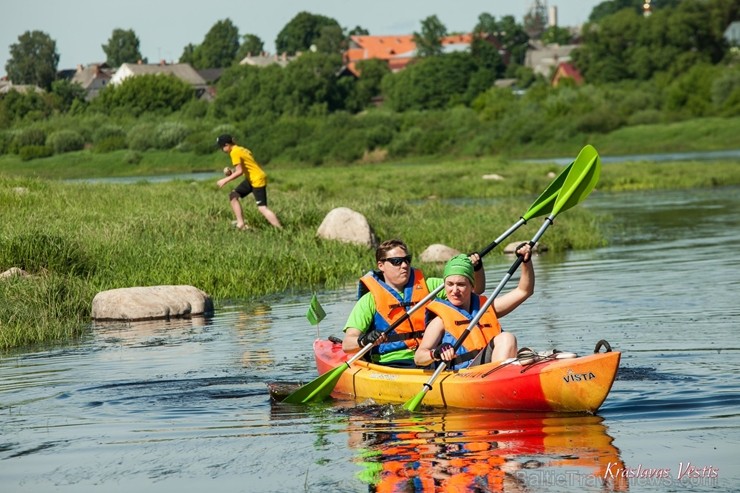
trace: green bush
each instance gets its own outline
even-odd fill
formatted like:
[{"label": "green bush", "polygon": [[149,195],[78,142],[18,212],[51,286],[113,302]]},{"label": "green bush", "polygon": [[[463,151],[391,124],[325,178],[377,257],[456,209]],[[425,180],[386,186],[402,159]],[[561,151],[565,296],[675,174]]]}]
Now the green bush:
[{"label": "green bush", "polygon": [[109,139],[112,137],[122,137],[125,141],[126,133],[122,126],[113,124],[104,124],[94,129],[92,136],[92,140],[93,144],[97,144],[103,140]]},{"label": "green bush", "polygon": [[654,124],[662,122],[662,116],[661,112],[655,109],[646,109],[644,110],[638,111],[629,116],[627,120],[627,125],[631,126],[635,125]]},{"label": "green bush", "polygon": [[145,151],[149,149],[157,148],[157,134],[155,125],[150,123],[140,123],[132,128],[127,135],[128,148],[139,151]]},{"label": "green bush", "polygon": [[163,122],[156,127],[156,148],[161,149],[172,149],[178,147],[185,139],[190,132],[187,126],[178,122]]},{"label": "green bush", "polygon": [[23,128],[19,129],[14,132],[12,147],[13,147],[13,152],[19,153],[22,147],[31,146],[44,146],[46,142],[46,134],[43,129],[36,127],[30,127],[28,128]]},{"label": "green bush", "polygon": [[95,143],[93,147],[93,151],[99,153],[104,153],[111,152],[116,150],[125,149],[127,145],[125,136],[109,136],[99,140]]},{"label": "green bush", "polygon": [[212,132],[201,131],[190,133],[180,145],[178,149],[184,152],[192,152],[198,155],[206,155],[214,153],[216,149],[215,140],[212,136]]},{"label": "green bush", "polygon": [[50,134],[46,142],[49,147],[53,148],[54,152],[59,154],[69,152],[81,150],[84,148],[85,142],[82,136],[77,132],[73,130],[59,130]]},{"label": "green bush", "polygon": [[8,132],[0,132],[0,155],[9,154],[11,151],[12,139],[13,141],[12,135]]},{"label": "green bush", "polygon": [[123,157],[124,163],[132,165],[138,165],[142,161],[143,157],[142,153],[132,150],[125,153]]},{"label": "green bush", "polygon": [[23,161],[28,161],[39,158],[43,158],[52,156],[55,153],[51,147],[44,145],[28,145],[20,148],[19,153],[20,159]]}]

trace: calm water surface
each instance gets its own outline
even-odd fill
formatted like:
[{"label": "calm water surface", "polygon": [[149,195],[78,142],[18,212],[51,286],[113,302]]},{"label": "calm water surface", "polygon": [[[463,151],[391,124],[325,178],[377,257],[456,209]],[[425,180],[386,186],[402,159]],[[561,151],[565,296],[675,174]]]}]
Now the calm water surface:
[{"label": "calm water surface", "polygon": [[[655,192],[612,196],[595,193],[582,205],[600,213],[612,228],[612,242],[607,248],[536,257],[537,291],[534,297],[502,322],[524,345],[540,349],[556,348],[588,354],[602,337],[623,354],[619,376],[606,402],[596,416],[567,416],[426,409],[415,415],[369,402],[337,402],[305,407],[270,403],[266,382],[309,381],[316,377],[310,348],[317,331],[304,319],[310,296],[279,296],[253,304],[224,307],[211,319],[97,326],[78,345],[49,350],[0,356],[0,483],[3,492],[195,491],[294,492],[414,491],[412,487],[456,491],[560,492],[583,491],[738,491],[740,487],[740,345],[735,334],[740,324],[740,251],[740,188],[683,192]],[[321,323],[321,336],[339,333],[353,303],[354,286],[318,295],[329,316]],[[512,259],[487,260],[489,290],[499,282]],[[533,236],[540,223],[525,226]],[[568,222],[566,213],[554,225]]]}]

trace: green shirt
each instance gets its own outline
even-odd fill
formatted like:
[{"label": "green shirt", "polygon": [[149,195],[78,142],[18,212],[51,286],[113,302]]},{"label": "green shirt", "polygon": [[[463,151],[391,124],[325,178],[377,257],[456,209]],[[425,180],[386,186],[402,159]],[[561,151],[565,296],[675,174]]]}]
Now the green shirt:
[{"label": "green shirt", "polygon": [[[345,331],[349,328],[354,328],[359,330],[364,333],[372,326],[376,310],[376,306],[374,298],[370,292],[363,295],[356,303],[351,312],[343,330]],[[399,360],[413,360],[415,351],[407,348],[380,355],[373,355],[374,360],[379,358],[378,363],[388,363]],[[430,293],[444,283],[442,278],[427,278],[425,282]],[[446,299],[446,293],[443,288],[437,295],[437,298]],[[403,299],[403,292],[399,292],[400,299]]]}]

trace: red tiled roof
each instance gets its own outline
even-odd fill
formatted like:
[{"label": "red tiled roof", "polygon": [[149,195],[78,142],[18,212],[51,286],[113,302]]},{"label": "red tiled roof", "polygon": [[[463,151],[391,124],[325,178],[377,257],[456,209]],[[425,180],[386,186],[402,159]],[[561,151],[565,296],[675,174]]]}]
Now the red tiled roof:
[{"label": "red tiled roof", "polygon": [[[348,68],[357,75],[356,62],[367,59],[378,59],[387,61],[391,70],[396,71],[403,69],[415,56],[416,45],[413,39],[413,35],[392,35],[387,36],[357,35],[351,37],[351,45],[344,55]],[[442,39],[442,45],[461,44],[470,44],[473,38],[472,34],[459,34],[448,36]]]}]

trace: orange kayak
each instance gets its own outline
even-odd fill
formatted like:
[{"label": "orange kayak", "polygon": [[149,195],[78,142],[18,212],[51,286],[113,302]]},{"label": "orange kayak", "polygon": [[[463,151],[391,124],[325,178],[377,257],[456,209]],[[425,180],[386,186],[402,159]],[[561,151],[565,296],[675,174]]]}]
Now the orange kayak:
[{"label": "orange kayak", "polygon": [[[577,357],[571,354],[543,356],[507,360],[501,363],[493,363],[441,373],[424,399],[424,405],[456,408],[519,411],[585,412],[593,413],[604,403],[616,376],[621,354],[617,350]],[[415,396],[432,375],[433,370],[393,368],[358,360],[342,373],[332,393],[336,397],[367,399],[387,403],[404,403]],[[315,340],[314,351],[319,374],[323,374],[345,363],[349,358],[338,343],[327,340]]]}]

